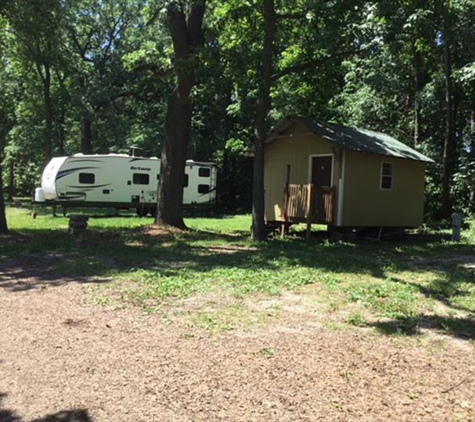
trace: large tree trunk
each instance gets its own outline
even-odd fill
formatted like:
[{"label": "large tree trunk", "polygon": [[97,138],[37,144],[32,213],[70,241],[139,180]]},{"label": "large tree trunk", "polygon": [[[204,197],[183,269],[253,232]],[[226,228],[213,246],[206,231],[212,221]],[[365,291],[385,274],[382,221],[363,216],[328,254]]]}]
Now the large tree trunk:
[{"label": "large tree trunk", "polygon": [[3,185],[2,168],[1,161],[2,163],[2,158],[0,155],[0,234],[7,234],[8,232],[8,228],[6,218],[5,209],[4,194]]},{"label": "large tree trunk", "polygon": [[169,27],[173,42],[175,71],[177,78],[177,85],[169,101],[165,125],[165,138],[161,156],[161,174],[158,192],[158,198],[156,224],[161,225],[169,225],[180,228],[186,228],[183,219],[183,198],[184,176],[193,109],[191,91],[196,83],[195,73],[198,65],[197,52],[204,42],[202,25],[205,9],[205,0],[195,0],[192,4],[188,5],[172,3],[168,9]]},{"label": "large tree trunk", "polygon": [[182,87],[182,91],[178,86],[174,91],[168,105],[165,127],[165,141],[162,149],[161,160],[161,177],[159,189],[158,209],[156,223],[160,225],[169,225],[180,228],[186,228],[183,219],[183,190],[185,178],[184,175],[188,144],[188,141],[191,129],[191,120],[193,107],[190,98],[190,90],[186,87]]},{"label": "large tree trunk", "polygon": [[450,189],[450,183],[453,172],[453,164],[456,146],[455,120],[452,71],[452,60],[450,48],[450,44],[446,31],[444,34],[444,67],[446,91],[445,101],[446,111],[446,131],[444,143],[443,156],[442,196],[442,212],[444,218],[450,218],[452,211],[452,203]]},{"label": "large tree trunk", "polygon": [[86,116],[83,116],[81,122],[81,152],[84,154],[93,154],[92,137],[92,122],[90,118]]},{"label": "large tree trunk", "polygon": [[265,199],[264,194],[264,170],[265,142],[267,131],[267,118],[270,105],[270,93],[272,78],[271,72],[272,72],[274,48],[274,43],[276,31],[277,16],[275,10],[274,0],[264,0],[264,13],[265,25],[264,44],[262,53],[261,76],[261,82],[258,100],[256,107],[256,118],[254,128],[254,137],[255,135],[254,150],[253,185],[252,208],[252,239],[258,241],[262,241],[266,239],[264,214],[265,211],[264,206]]}]

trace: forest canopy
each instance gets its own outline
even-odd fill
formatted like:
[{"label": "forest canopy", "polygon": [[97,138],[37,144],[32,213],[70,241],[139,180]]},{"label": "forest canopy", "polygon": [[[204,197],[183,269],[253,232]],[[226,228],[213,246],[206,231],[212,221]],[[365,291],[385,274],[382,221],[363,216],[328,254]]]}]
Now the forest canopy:
[{"label": "forest canopy", "polygon": [[[248,152],[256,148],[258,138],[285,115],[299,115],[387,133],[432,158],[436,163],[428,167],[426,186],[426,214],[431,221],[449,217],[453,209],[472,215],[475,209],[475,61],[475,3],[470,0],[383,0],[379,1],[345,0],[226,0],[205,1],[193,0],[3,0],[0,7],[0,162],[5,197],[31,197],[46,162],[53,156],[83,153],[125,152],[132,145],[139,146],[145,156],[160,156],[166,135],[166,122],[172,96],[186,74],[194,77],[189,87],[191,122],[185,158],[217,162],[219,169],[218,207],[230,211],[251,209],[252,162]],[[173,10],[191,20],[189,11],[200,6],[204,13],[200,35],[184,58],[179,56],[173,30]],[[188,36],[193,30],[193,22],[188,21]]]}]

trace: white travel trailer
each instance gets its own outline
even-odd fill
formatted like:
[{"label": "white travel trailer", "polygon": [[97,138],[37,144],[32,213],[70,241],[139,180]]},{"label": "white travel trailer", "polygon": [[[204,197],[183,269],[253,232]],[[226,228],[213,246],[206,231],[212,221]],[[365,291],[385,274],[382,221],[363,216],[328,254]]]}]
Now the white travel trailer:
[{"label": "white travel trailer", "polygon": [[[52,159],[45,168],[42,176],[41,187],[35,190],[35,204],[67,207],[107,207],[119,209],[126,209],[135,208],[138,215],[143,216],[155,213],[157,200],[157,190],[160,172],[160,161],[157,157],[146,158],[123,154],[91,155],[76,154],[70,157],[57,157]],[[184,205],[201,205],[213,203],[216,197],[216,183],[217,171],[215,163],[196,162],[188,159],[185,169]]]}]

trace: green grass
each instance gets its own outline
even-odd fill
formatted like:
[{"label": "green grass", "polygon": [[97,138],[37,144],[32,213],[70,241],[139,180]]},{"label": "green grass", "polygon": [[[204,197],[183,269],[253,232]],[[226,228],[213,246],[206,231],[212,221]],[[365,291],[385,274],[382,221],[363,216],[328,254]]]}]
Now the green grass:
[{"label": "green grass", "polygon": [[[304,240],[298,231],[284,239],[276,238],[260,245],[249,240],[250,216],[223,216],[219,218],[186,218],[190,232],[156,236],[149,235],[142,228],[153,223],[151,218],[140,218],[125,213],[118,216],[99,210],[85,210],[90,217],[88,232],[83,236],[74,237],[67,233],[68,218],[52,216],[44,210],[33,220],[29,208],[7,208],[8,227],[16,234],[0,241],[0,259],[6,262],[7,258],[41,259],[45,268],[59,277],[83,280],[115,280],[107,286],[112,290],[123,284],[128,287],[119,296],[148,310],[157,309],[164,300],[168,303],[202,294],[221,292],[234,298],[237,308],[221,309],[195,317],[196,322],[213,330],[234,327],[233,322],[245,314],[240,302],[246,298],[273,298],[286,291],[300,291],[324,320],[327,314],[342,315],[342,322],[355,327],[372,327],[389,334],[418,334],[420,326],[428,326],[445,333],[475,338],[475,225],[463,232],[462,243],[452,243],[448,231],[431,232],[425,229],[420,236],[412,235],[404,239],[353,244],[332,243],[322,239]],[[109,305],[106,297],[102,291],[98,304]]]}]

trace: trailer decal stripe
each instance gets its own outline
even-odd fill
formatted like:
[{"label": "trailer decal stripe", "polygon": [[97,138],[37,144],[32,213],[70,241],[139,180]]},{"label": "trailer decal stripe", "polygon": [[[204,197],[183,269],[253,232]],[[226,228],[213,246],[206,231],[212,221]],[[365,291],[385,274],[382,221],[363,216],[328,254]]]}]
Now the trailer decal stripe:
[{"label": "trailer decal stripe", "polygon": [[90,190],[103,187],[109,186],[112,184],[108,183],[110,184],[94,185],[81,186],[67,185],[66,188],[68,188],[81,189],[85,191],[86,190]]},{"label": "trailer decal stripe", "polygon": [[103,160],[95,159],[80,159],[72,157],[71,160],[72,161],[76,162],[74,163],[81,162],[88,162],[101,163],[105,162]]},{"label": "trailer decal stripe", "polygon": [[100,169],[100,167],[81,167],[77,168],[69,169],[61,171],[58,172],[55,180],[57,180],[64,177],[69,175],[72,173],[77,172],[75,171],[94,169]]}]

